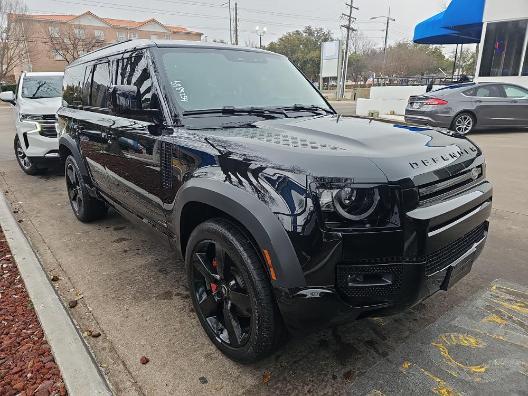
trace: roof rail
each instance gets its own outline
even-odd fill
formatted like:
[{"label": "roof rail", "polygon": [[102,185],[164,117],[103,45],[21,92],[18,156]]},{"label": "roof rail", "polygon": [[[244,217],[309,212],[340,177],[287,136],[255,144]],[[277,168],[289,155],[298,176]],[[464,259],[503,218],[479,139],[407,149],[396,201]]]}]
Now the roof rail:
[{"label": "roof rail", "polygon": [[75,62],[85,57],[86,56],[90,55],[102,50],[118,45],[128,42],[132,41],[134,39],[127,39],[119,42],[113,43],[112,43],[102,47],[96,49],[86,53],[81,56],[75,60]]}]

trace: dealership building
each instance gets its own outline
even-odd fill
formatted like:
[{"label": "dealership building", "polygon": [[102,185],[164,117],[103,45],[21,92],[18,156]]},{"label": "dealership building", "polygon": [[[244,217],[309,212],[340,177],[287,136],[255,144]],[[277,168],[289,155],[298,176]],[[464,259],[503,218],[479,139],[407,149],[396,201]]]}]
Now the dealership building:
[{"label": "dealership building", "polygon": [[528,88],[528,0],[452,0],[446,10],[418,24],[415,29],[414,41],[418,43],[431,44],[478,44],[478,60],[475,75],[475,81],[507,82],[522,85]]}]

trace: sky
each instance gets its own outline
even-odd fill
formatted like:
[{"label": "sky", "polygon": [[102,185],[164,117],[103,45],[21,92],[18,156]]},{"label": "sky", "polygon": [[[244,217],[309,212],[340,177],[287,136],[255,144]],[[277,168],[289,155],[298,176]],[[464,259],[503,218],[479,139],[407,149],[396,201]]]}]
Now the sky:
[{"label": "sky", "polygon": [[[226,0],[110,0],[106,1],[96,0],[24,0],[31,13],[79,14],[89,10],[102,17],[129,19],[140,21],[153,18],[163,23],[182,26],[205,33],[208,42],[215,39],[229,41],[229,10]],[[276,40],[284,33],[303,28],[306,24],[331,30],[338,39],[344,35],[344,30],[339,26],[346,21],[339,16],[347,11],[346,0],[326,0],[322,1],[306,0],[236,0],[238,5],[240,38],[239,44],[253,45],[259,41],[255,30],[256,26],[266,27],[267,31],[263,38],[263,45]],[[371,17],[387,15],[390,2],[391,16],[397,20],[392,23],[389,32],[389,42],[412,39],[414,27],[417,23],[441,11],[447,0],[354,0],[354,5],[360,9],[353,14],[357,19],[356,28],[378,47],[382,47],[385,27],[383,19],[370,20]],[[233,9],[235,0],[231,0]]]}]

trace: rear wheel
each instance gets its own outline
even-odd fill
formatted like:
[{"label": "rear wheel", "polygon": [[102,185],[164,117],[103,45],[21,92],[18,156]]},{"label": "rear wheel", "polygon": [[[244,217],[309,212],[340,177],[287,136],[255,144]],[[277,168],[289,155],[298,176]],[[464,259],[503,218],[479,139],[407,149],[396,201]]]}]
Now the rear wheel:
[{"label": "rear wheel", "polygon": [[192,232],[187,246],[185,260],[189,286],[194,308],[205,331],[216,347],[233,360],[246,363],[257,361],[271,353],[277,345],[282,333],[282,323],[273,296],[271,285],[263,266],[250,241],[236,225],[223,219],[214,219],[201,224]]},{"label": "rear wheel", "polygon": [[31,175],[36,175],[45,172],[46,168],[39,168],[26,154],[23,149],[18,135],[16,135],[14,141],[14,148],[16,156],[17,161],[20,167],[26,174]]},{"label": "rear wheel", "polygon": [[81,175],[77,164],[73,156],[69,155],[65,162],[65,176],[68,195],[73,212],[78,219],[83,222],[90,222],[104,217],[107,213],[107,205],[102,201],[89,195],[88,189]]},{"label": "rear wheel", "polygon": [[454,118],[453,123],[451,129],[461,135],[465,135],[472,131],[475,127],[476,121],[475,117],[469,113],[465,112],[459,114]]}]

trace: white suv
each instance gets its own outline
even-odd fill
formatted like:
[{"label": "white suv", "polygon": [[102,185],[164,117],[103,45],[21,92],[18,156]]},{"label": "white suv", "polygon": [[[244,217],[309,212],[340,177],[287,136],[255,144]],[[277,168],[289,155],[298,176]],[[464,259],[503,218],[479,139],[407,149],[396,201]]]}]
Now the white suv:
[{"label": "white suv", "polygon": [[56,113],[62,102],[62,90],[63,72],[25,72],[21,76],[15,93],[8,91],[0,93],[0,100],[14,104],[16,115],[16,134],[14,142],[14,147],[17,160],[23,171],[31,176],[42,172],[59,159],[56,125]]}]

